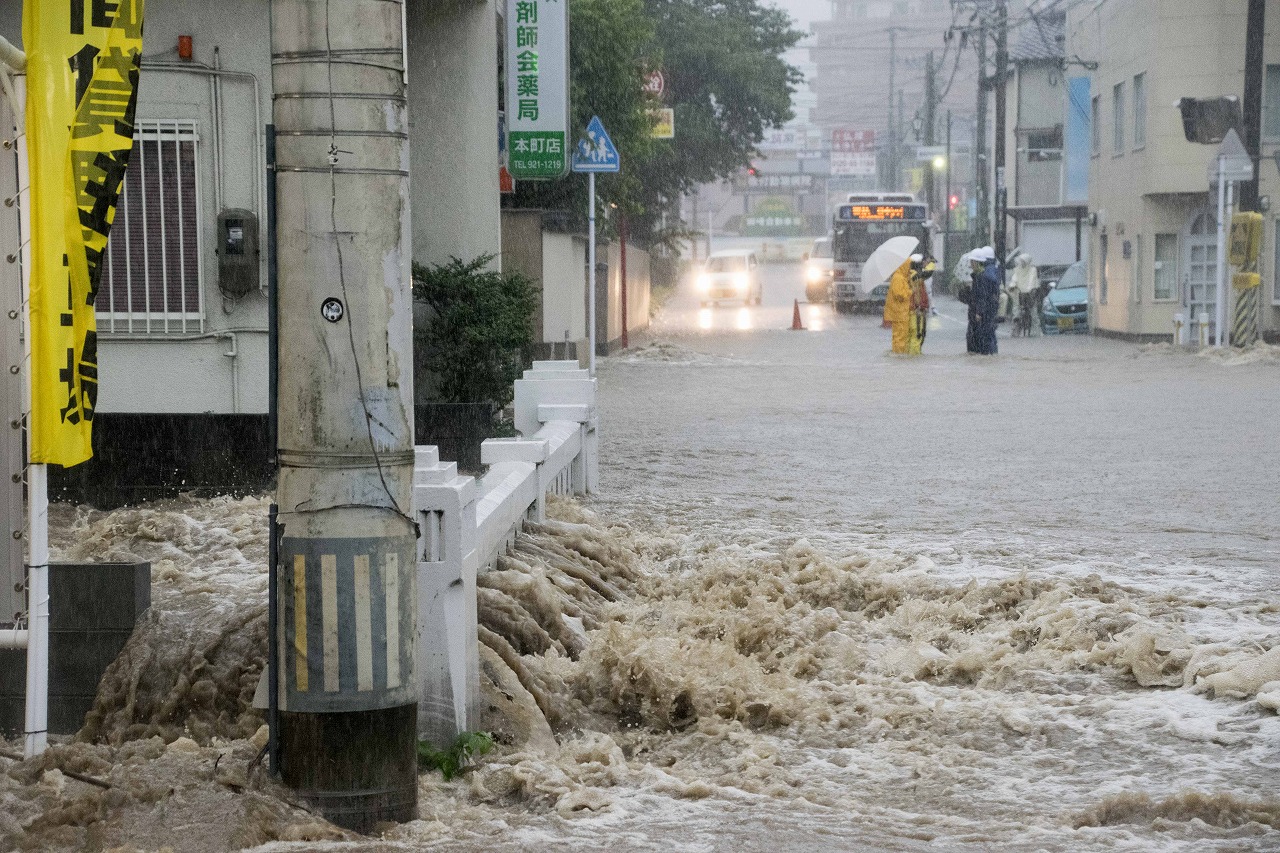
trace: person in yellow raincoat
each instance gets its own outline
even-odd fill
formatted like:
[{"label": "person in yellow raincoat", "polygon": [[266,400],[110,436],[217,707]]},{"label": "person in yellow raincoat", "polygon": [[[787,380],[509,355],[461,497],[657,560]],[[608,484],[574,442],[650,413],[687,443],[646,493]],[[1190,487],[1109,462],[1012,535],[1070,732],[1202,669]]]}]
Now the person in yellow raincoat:
[{"label": "person in yellow raincoat", "polygon": [[910,334],[912,287],[912,265],[923,258],[919,255],[912,255],[895,271],[891,277],[883,314],[883,327],[892,329],[892,353],[907,354]]},{"label": "person in yellow raincoat", "polygon": [[911,262],[910,288],[911,292],[909,307],[908,336],[906,352],[910,354],[921,354],[923,341],[926,335],[931,306],[928,291],[928,281],[934,273],[936,263],[931,257]]}]

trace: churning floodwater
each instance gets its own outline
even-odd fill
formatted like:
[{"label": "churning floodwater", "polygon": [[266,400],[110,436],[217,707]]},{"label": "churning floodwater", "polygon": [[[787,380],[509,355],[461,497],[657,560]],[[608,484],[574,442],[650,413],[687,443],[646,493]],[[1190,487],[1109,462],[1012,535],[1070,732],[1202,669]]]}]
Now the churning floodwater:
[{"label": "churning floodwater", "polygon": [[[447,784],[435,773],[420,777],[420,819],[362,840],[326,825],[264,778],[254,759],[264,734],[250,704],[265,649],[266,498],[183,499],[109,513],[55,506],[55,548],[61,558],[151,560],[154,610],[105,682],[81,743],[56,746],[42,762],[0,764],[0,847],[22,849],[349,849],[707,851],[1013,850],[1258,851],[1279,849],[1280,643],[1274,580],[1280,561],[1273,493],[1280,407],[1276,350],[1209,356],[1088,339],[1003,341],[999,360],[962,357],[945,313],[923,359],[893,359],[870,318],[841,318],[827,333],[703,333],[681,326],[679,302],[669,306],[660,339],[600,362],[603,494],[584,502],[554,501],[547,525],[531,526],[480,585],[485,722],[499,744],[474,770]],[[107,779],[110,791],[72,780],[54,767]]]}]

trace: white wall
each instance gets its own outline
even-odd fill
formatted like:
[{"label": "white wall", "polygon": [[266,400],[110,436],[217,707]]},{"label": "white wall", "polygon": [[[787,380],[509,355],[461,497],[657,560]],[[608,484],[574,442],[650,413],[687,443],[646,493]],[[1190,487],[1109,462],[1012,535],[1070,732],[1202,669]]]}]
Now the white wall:
[{"label": "white wall", "polygon": [[[200,199],[201,257],[200,267],[204,333],[211,336],[228,329],[237,329],[237,358],[221,356],[229,342],[211,337],[195,341],[150,334],[145,342],[109,332],[100,318],[99,356],[100,378],[98,412],[267,412],[265,252],[260,269],[262,291],[253,292],[234,304],[224,302],[218,290],[218,259],[216,254],[215,121],[209,76],[202,73],[199,64],[214,65],[216,47],[221,68],[255,75],[259,82],[259,108],[263,123],[271,121],[269,5],[261,0],[221,0],[217,3],[179,2],[149,4],[137,112],[137,120],[184,119],[197,123],[197,191]],[[262,130],[255,118],[252,80],[224,79],[221,85],[221,135],[223,208],[242,207],[258,215],[265,238],[265,213],[262,209]],[[21,43],[21,3],[0,3],[0,33],[15,43]],[[176,48],[178,34],[193,36],[194,62],[182,64],[183,72],[156,68],[155,63],[178,64]],[[244,379],[237,400],[233,398],[230,373],[232,363]]]},{"label": "white wall", "polygon": [[[272,122],[269,2],[265,0],[174,1],[149,4],[137,119],[189,119],[198,123],[198,189],[200,201],[203,337],[149,335],[100,335],[100,412],[163,412],[264,413],[268,410],[267,383],[266,217],[262,202],[266,178],[262,165],[263,129],[255,118],[251,81],[224,79],[221,85],[222,208],[243,207],[258,215],[263,233],[262,289],[234,303],[224,301],[217,287],[215,121],[208,76],[197,73],[197,62],[213,66],[216,45],[222,69],[251,73],[259,82],[261,124]],[[497,174],[497,26],[494,0],[452,3],[409,0],[411,161],[415,260],[441,262],[453,255],[468,259],[500,250]],[[0,1],[0,34],[21,45],[21,2]],[[196,60],[182,72],[155,68],[156,63],[177,64],[177,35],[192,35]],[[221,354],[230,348],[227,330],[235,330],[238,354],[234,359]],[[234,395],[231,378],[234,369],[238,386]]]},{"label": "white wall", "polygon": [[432,0],[410,0],[408,6],[408,34],[411,44],[408,89],[410,132],[414,261],[429,264],[445,263],[452,257],[470,260],[483,254],[499,255],[501,248],[498,179],[498,145],[497,12],[494,0],[443,3]]},{"label": "white wall", "polygon": [[587,244],[585,239],[568,234],[544,232],[542,236],[542,285],[543,309],[542,342],[581,341],[587,337],[586,322],[586,262]]},{"label": "white wall", "polygon": [[[1023,250],[1032,256],[1037,266],[1056,264],[1069,264],[1075,262],[1075,222],[1044,221],[1042,222],[1024,222],[1021,227],[1020,245]],[[1082,257],[1087,255],[1087,244],[1088,228],[1086,224],[1082,231],[1082,242],[1081,249]]]}]

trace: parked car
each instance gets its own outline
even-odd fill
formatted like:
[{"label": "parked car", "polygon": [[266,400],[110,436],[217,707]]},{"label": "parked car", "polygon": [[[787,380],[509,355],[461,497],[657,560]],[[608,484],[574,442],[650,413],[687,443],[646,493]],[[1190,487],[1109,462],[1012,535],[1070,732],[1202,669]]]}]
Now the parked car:
[{"label": "parked car", "polygon": [[823,237],[815,240],[810,250],[806,253],[803,266],[806,298],[809,303],[830,303],[832,296],[832,288],[834,267],[831,237]]},{"label": "parked car", "polygon": [[1049,278],[1050,289],[1042,304],[1041,325],[1044,334],[1077,333],[1088,333],[1090,329],[1089,322],[1087,275],[1087,265],[1083,260],[1070,265],[1055,283]]},{"label": "parked car", "polygon": [[762,296],[762,285],[759,263],[753,251],[743,249],[718,251],[710,255],[695,282],[700,303],[704,308],[713,302],[741,300],[747,305],[760,304]]}]

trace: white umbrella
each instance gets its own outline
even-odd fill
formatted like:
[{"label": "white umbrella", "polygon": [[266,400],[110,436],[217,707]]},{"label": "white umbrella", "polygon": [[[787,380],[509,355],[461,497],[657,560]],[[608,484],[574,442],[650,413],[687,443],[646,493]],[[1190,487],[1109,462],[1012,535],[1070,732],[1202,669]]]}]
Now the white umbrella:
[{"label": "white umbrella", "polygon": [[889,239],[875,249],[863,265],[862,282],[864,287],[872,287],[887,281],[898,268],[909,259],[919,244],[919,238],[908,236],[898,236]]}]

